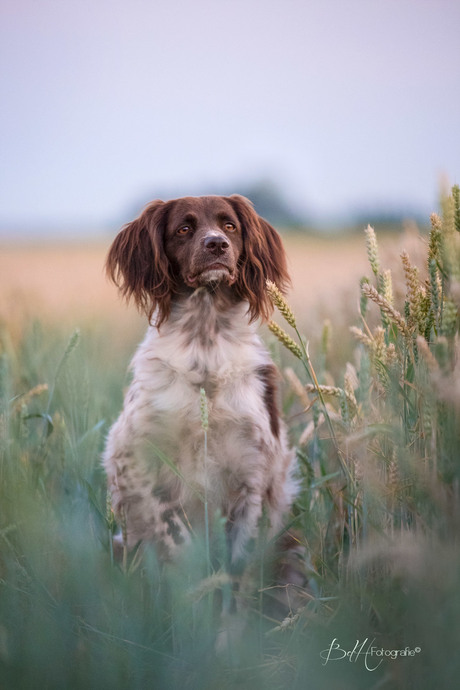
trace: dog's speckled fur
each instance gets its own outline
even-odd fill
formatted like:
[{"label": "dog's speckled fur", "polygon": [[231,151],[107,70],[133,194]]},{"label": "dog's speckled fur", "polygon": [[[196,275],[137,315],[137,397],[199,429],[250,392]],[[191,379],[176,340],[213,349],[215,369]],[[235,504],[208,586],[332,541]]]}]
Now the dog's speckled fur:
[{"label": "dog's speckled fur", "polygon": [[[284,288],[288,279],[284,254],[277,232],[256,215],[249,202],[241,197],[201,197],[154,203],[139,218],[123,230],[112,245],[107,268],[126,296],[132,296],[157,324],[150,327],[132,362],[133,380],[126,394],[123,411],[109,433],[103,458],[115,513],[125,521],[128,549],[140,542],[154,542],[161,557],[172,560],[193,531],[203,529],[204,512],[202,498],[206,488],[211,522],[215,510],[225,517],[230,567],[239,568],[250,540],[256,536],[263,511],[267,514],[272,534],[279,530],[295,496],[294,459],[276,403],[276,369],[256,332],[254,320],[258,315],[267,318],[270,309],[264,289],[266,277]],[[206,467],[200,408],[200,388],[206,392],[209,408]]]}]

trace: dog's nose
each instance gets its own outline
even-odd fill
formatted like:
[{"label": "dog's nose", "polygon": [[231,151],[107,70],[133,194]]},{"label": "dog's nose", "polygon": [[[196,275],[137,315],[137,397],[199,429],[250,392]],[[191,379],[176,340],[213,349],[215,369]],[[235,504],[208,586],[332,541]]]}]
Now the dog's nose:
[{"label": "dog's nose", "polygon": [[224,236],[219,234],[214,234],[210,235],[207,235],[204,240],[204,245],[205,249],[213,253],[223,253],[229,247],[229,243],[228,238]]}]

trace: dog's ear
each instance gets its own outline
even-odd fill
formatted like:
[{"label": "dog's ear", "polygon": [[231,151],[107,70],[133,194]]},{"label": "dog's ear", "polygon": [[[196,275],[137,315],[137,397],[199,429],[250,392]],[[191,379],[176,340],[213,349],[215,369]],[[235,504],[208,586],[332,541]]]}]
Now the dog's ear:
[{"label": "dog's ear", "polygon": [[227,198],[232,205],[241,223],[243,235],[243,252],[239,262],[238,278],[235,286],[240,296],[249,302],[249,311],[252,321],[260,317],[264,320],[269,319],[273,310],[272,304],[266,289],[266,279],[271,280],[284,294],[290,284],[286,258],[282,241],[277,231],[265,220],[256,213],[251,202],[243,196],[233,195]]},{"label": "dog's ear", "polygon": [[128,300],[132,298],[139,310],[146,313],[150,322],[156,309],[158,309],[156,323],[157,327],[169,316],[171,295],[174,289],[174,282],[169,263],[164,248],[164,234],[169,204],[159,200],[148,205],[139,217],[125,226],[116,237],[110,248],[106,262],[106,271],[111,280],[117,285],[122,295]]}]

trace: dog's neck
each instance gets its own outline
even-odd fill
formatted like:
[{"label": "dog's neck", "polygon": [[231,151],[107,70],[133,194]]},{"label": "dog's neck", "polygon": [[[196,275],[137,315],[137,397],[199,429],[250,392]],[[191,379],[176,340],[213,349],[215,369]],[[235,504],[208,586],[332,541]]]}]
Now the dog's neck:
[{"label": "dog's neck", "polygon": [[215,292],[203,287],[189,292],[173,299],[169,316],[158,329],[152,325],[148,330],[146,337],[133,361],[133,368],[140,371],[150,367],[152,362],[161,361],[170,369],[186,379],[201,385],[210,394],[210,381],[220,377],[239,376],[267,363],[268,357],[257,333],[257,324],[250,320],[248,302],[229,297],[228,292]]},{"label": "dog's neck", "polygon": [[161,326],[161,331],[172,330],[179,330],[185,336],[188,343],[197,341],[204,346],[210,347],[218,334],[228,334],[228,337],[233,339],[236,331],[249,331],[253,332],[254,328],[249,325],[248,304],[236,295],[230,286],[209,284],[192,290],[182,291],[173,298],[169,319]]}]

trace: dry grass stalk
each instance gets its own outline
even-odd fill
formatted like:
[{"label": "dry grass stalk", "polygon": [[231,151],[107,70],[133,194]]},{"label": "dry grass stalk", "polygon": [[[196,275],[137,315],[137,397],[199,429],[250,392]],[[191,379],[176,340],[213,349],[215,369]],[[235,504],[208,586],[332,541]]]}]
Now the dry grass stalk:
[{"label": "dry grass stalk", "polygon": [[202,580],[199,585],[189,592],[189,596],[195,601],[198,601],[206,595],[224,587],[232,585],[232,579],[230,575],[223,571],[219,571]]},{"label": "dry grass stalk", "polygon": [[289,615],[277,626],[266,632],[266,636],[269,636],[275,633],[283,632],[295,626],[305,608],[303,607],[297,611],[297,613]]}]

